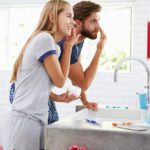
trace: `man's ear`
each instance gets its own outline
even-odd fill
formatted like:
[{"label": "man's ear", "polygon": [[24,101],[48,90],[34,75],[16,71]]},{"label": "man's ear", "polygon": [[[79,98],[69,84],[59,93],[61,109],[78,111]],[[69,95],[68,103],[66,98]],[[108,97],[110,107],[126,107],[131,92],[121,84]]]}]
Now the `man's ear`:
[{"label": "man's ear", "polygon": [[77,19],[76,21],[75,19],[76,25],[77,27],[81,27],[82,26],[82,22],[81,21]]}]

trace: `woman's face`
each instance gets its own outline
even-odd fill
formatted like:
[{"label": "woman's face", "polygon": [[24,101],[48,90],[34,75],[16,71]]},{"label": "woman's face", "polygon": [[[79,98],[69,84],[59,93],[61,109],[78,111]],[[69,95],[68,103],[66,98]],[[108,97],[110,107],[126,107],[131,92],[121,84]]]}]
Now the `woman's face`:
[{"label": "woman's face", "polygon": [[63,37],[71,34],[71,31],[75,23],[73,19],[73,10],[71,6],[70,5],[66,5],[63,11],[59,14],[58,19],[58,32],[62,37],[63,35]]}]

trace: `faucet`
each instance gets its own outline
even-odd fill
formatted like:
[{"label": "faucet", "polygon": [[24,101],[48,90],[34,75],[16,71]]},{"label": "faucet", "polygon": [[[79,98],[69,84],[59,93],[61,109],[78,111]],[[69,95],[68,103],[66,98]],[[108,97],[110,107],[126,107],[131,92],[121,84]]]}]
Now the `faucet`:
[{"label": "faucet", "polygon": [[115,68],[114,77],[114,82],[117,82],[117,75],[118,71],[120,68],[122,64],[123,63],[129,60],[134,60],[140,62],[144,67],[147,73],[147,85],[143,87],[146,88],[147,88],[147,103],[149,103],[150,101],[150,94],[149,96],[150,92],[149,90],[150,88],[150,71],[146,63],[142,60],[138,58],[130,57],[128,57],[124,59],[117,64]]}]

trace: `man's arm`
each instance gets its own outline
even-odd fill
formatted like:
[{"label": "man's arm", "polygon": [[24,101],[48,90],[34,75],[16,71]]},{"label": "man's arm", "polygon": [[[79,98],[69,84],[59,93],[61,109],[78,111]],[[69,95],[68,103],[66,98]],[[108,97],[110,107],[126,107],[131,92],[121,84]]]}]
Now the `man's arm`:
[{"label": "man's arm", "polygon": [[73,64],[70,66],[69,77],[74,84],[78,86],[83,90],[85,90],[83,91],[87,90],[91,83],[95,75],[98,65],[99,59],[101,53],[102,52],[98,50],[97,54],[96,52],[95,55],[91,63],[88,68],[84,71],[83,72],[83,68],[80,61],[76,62],[78,63]]},{"label": "man's arm", "polygon": [[97,49],[91,63],[88,68],[84,71],[83,70],[81,63],[79,60],[74,64],[73,64],[70,66],[69,77],[74,84],[78,86],[83,90],[87,90],[91,83],[96,73],[98,67],[100,55],[101,55],[102,51],[106,38],[105,33],[101,30],[103,29],[100,29],[101,35],[101,37],[97,45]]}]

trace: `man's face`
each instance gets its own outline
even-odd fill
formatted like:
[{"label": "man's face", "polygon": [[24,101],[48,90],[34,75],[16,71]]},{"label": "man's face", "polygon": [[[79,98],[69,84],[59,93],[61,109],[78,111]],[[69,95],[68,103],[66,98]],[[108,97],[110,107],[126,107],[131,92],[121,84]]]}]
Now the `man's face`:
[{"label": "man's face", "polygon": [[64,9],[58,16],[58,28],[57,30],[58,34],[63,36],[70,35],[71,33],[71,29],[72,31],[73,26],[75,23],[74,19],[73,18],[73,10],[71,6],[70,5],[66,5]]},{"label": "man's face", "polygon": [[96,39],[97,37],[97,35],[99,31],[100,26],[99,23],[99,18],[97,13],[95,12],[91,14],[92,15],[88,17],[83,23],[81,31],[81,34],[86,37],[92,39]]}]

